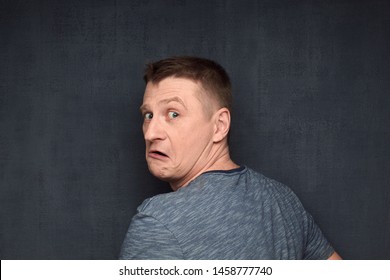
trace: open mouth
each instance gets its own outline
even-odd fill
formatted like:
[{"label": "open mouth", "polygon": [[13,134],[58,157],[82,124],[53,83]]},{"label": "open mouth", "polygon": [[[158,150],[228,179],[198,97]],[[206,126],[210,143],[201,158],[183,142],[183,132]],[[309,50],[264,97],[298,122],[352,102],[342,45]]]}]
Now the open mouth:
[{"label": "open mouth", "polygon": [[165,153],[158,151],[151,151],[149,154],[154,157],[160,157],[158,158],[164,157],[168,157]]},{"label": "open mouth", "polygon": [[167,156],[167,155],[161,152],[157,151],[153,152],[153,153],[163,156]]}]

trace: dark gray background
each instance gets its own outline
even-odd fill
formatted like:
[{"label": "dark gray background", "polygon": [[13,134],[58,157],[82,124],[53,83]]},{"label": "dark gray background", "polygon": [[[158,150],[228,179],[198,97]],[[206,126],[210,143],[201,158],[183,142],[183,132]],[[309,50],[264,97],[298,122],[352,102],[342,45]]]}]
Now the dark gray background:
[{"label": "dark gray background", "polygon": [[138,111],[144,88],[142,73],[145,63],[173,55],[195,55],[214,59],[224,66],[232,77],[235,104],[232,128],[231,147],[233,159],[288,185],[296,192],[340,254],[345,258],[360,259],[390,259],[390,240],[389,143],[390,1],[93,1],[1,1],[0,20],[0,259],[117,259],[121,243],[135,209],[146,197],[169,190],[168,186],[149,175],[144,159],[144,146],[141,128],[142,119]]}]

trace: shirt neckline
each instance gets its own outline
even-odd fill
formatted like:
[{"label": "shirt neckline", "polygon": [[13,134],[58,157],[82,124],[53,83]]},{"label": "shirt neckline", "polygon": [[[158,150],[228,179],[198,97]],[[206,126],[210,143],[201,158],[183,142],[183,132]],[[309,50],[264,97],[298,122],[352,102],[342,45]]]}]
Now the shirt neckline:
[{"label": "shirt neckline", "polygon": [[240,166],[238,167],[233,169],[225,170],[210,170],[203,173],[201,175],[205,174],[214,173],[225,174],[229,174],[243,171],[245,168],[245,166]]}]

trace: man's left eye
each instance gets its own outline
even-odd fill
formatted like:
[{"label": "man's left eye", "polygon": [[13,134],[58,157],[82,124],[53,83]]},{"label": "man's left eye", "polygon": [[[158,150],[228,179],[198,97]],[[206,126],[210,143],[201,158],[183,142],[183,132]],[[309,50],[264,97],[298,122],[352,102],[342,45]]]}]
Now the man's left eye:
[{"label": "man's left eye", "polygon": [[169,112],[168,114],[169,118],[173,119],[178,117],[180,115],[176,112]]}]

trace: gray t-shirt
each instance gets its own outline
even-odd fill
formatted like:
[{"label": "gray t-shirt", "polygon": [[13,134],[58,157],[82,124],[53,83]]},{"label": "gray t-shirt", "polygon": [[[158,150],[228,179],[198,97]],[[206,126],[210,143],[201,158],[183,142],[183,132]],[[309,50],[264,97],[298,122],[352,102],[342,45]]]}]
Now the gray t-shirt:
[{"label": "gray t-shirt", "polygon": [[228,171],[212,171],[206,172],[196,178],[186,186],[174,192],[158,195],[144,201],[138,208],[138,212],[133,218],[123,243],[119,259],[327,259],[334,251],[313,220],[312,216],[305,210],[296,195],[286,186],[246,167],[242,167]]}]

